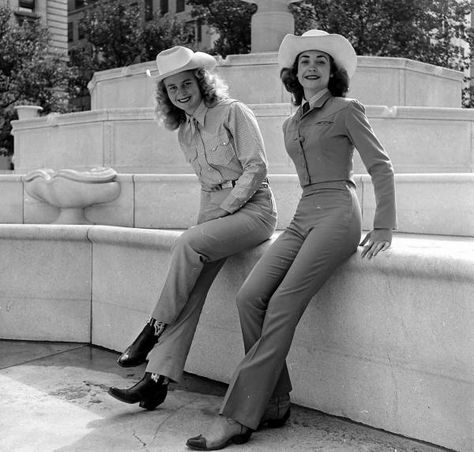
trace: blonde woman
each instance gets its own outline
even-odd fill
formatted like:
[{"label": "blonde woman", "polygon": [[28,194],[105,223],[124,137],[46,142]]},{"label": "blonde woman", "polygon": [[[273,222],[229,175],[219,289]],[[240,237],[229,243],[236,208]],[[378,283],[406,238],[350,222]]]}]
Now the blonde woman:
[{"label": "blonde woman", "polygon": [[157,111],[169,129],[177,130],[180,147],[198,177],[201,187],[201,199],[197,224],[183,233],[174,246],[167,276],[149,320],[139,335],[118,359],[118,364],[124,367],[138,366],[148,360],[145,374],[137,384],[128,389],[109,388],[109,394],[122,402],[135,403],[148,410],[153,410],[165,400],[169,382],[180,381],[202,308],[209,289],[227,257],[246,249],[254,247],[269,238],[275,230],[276,214],[273,196],[267,181],[267,161],[262,137],[254,114],[245,104],[227,97],[225,84],[212,72],[217,62],[212,56],[202,52],[194,52],[186,47],[176,46],[157,55],[158,70]]}]

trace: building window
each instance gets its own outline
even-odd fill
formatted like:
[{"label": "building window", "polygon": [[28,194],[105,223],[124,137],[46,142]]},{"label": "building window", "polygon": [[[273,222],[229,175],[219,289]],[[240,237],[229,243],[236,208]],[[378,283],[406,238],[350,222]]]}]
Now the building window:
[{"label": "building window", "polygon": [[35,0],[19,0],[19,2],[18,4],[20,8],[22,8],[32,11],[35,9]]},{"label": "building window", "polygon": [[73,42],[74,40],[74,22],[68,22],[68,42]]},{"label": "building window", "polygon": [[160,0],[160,11],[162,15],[168,13],[169,9],[169,4],[168,0]]},{"label": "building window", "polygon": [[196,22],[197,36],[197,40],[198,42],[202,42],[202,20],[200,19],[199,18]]},{"label": "building window", "polygon": [[176,5],[176,13],[183,12],[185,9],[185,0],[177,0]]},{"label": "building window", "polygon": [[80,40],[85,38],[85,33],[84,28],[85,30],[84,21],[83,19],[79,21],[78,26],[78,39]]},{"label": "building window", "polygon": [[22,26],[25,21],[32,23],[39,20],[39,16],[34,13],[30,12],[26,12],[25,10],[20,10],[14,12],[16,20],[18,24],[18,25]]},{"label": "building window", "polygon": [[186,40],[189,42],[195,42],[196,40],[196,26],[195,21],[187,21],[185,25],[185,32]]},{"label": "building window", "polygon": [[148,21],[153,20],[153,0],[145,0],[145,20]]}]

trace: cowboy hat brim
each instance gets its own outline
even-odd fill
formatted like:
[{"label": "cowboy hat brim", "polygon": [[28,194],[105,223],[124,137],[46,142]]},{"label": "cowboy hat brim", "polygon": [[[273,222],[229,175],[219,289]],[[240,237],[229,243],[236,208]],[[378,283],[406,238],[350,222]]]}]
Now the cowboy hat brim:
[{"label": "cowboy hat brim", "polygon": [[200,68],[204,68],[210,70],[214,69],[216,67],[217,63],[216,59],[212,56],[206,53],[202,52],[195,52],[187,62],[183,65],[170,71],[168,71],[158,75],[156,79],[158,82],[168,77],[185,71],[192,70]]},{"label": "cowboy hat brim", "polygon": [[283,39],[279,49],[278,58],[278,63],[281,68],[288,68],[292,67],[298,55],[304,51],[317,50],[327,53],[333,58],[337,66],[346,70],[350,78],[355,72],[357,64],[357,56],[352,46],[348,40],[341,35],[335,34],[296,36],[288,33]]}]

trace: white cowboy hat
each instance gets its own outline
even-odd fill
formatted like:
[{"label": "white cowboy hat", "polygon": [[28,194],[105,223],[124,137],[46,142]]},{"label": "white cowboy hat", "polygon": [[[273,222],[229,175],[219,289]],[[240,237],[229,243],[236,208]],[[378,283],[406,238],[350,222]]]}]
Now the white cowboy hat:
[{"label": "white cowboy hat", "polygon": [[215,58],[208,54],[203,52],[194,52],[190,49],[182,46],[176,46],[159,53],[156,58],[157,65],[159,74],[156,81],[160,81],[167,77],[184,71],[196,69],[202,67],[211,70],[218,64]]},{"label": "white cowboy hat", "polygon": [[281,68],[289,68],[293,66],[296,58],[301,52],[311,50],[318,50],[329,54],[334,60],[337,66],[346,70],[350,78],[355,72],[357,64],[357,56],[354,49],[349,41],[341,35],[337,34],[329,34],[322,30],[313,29],[306,32],[299,36],[288,34],[284,37],[279,49],[278,58],[278,63]]}]

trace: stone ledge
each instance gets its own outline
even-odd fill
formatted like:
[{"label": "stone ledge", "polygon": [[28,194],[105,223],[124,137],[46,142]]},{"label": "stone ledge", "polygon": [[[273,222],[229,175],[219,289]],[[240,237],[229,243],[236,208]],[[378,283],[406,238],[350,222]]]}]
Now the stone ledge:
[{"label": "stone ledge", "polygon": [[[362,261],[357,253],[336,272],[308,307],[297,330],[288,362],[294,385],[293,400],[300,404],[386,430],[466,452],[473,449],[472,396],[474,389],[473,331],[474,239],[396,235],[391,250],[371,261]],[[95,226],[0,225],[0,251],[6,264],[0,274],[0,329],[2,338],[16,339],[82,341],[120,351],[128,344],[145,321],[164,279],[171,246],[181,232]],[[243,354],[237,314],[234,301],[236,292],[269,241],[259,247],[230,258],[211,289],[187,364],[187,371],[227,382],[235,366]]]},{"label": "stone ledge", "polygon": [[[121,195],[113,202],[91,206],[86,209],[86,217],[92,222],[97,224],[143,228],[174,229],[184,229],[194,224],[199,203],[199,187],[196,176],[192,174],[119,174],[117,178],[121,186]],[[399,232],[408,233],[465,236],[472,237],[474,233],[474,173],[469,173],[395,174],[399,228]],[[0,190],[10,195],[0,201],[0,223],[50,223],[58,217],[58,210],[54,207],[36,200],[24,193],[22,177],[18,175],[0,176]],[[301,193],[296,174],[270,174],[269,178],[279,212],[278,229],[284,229],[291,220]],[[357,192],[363,215],[363,229],[371,229],[375,205],[372,183],[369,176],[357,174],[354,178],[358,187]],[[170,209],[170,199],[174,205],[179,205],[181,209]]]},{"label": "stone ledge", "polygon": [[[24,173],[41,168],[85,170],[95,166],[111,166],[119,173],[188,173],[193,171],[179,150],[176,132],[168,130],[156,121],[153,107],[145,108],[118,108],[60,115],[20,121],[12,121],[15,144],[15,172]],[[469,109],[428,107],[389,107],[382,105],[366,105],[367,114],[375,132],[391,156],[396,173],[456,173],[474,171],[474,160],[473,131],[474,111]],[[266,146],[270,173],[294,173],[294,167],[284,148],[282,125],[293,109],[288,103],[263,104],[250,104],[256,115]],[[354,172],[361,173],[365,170],[356,153]]]}]

